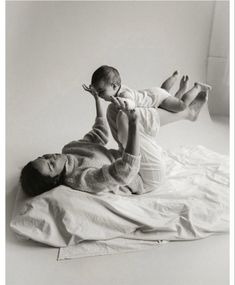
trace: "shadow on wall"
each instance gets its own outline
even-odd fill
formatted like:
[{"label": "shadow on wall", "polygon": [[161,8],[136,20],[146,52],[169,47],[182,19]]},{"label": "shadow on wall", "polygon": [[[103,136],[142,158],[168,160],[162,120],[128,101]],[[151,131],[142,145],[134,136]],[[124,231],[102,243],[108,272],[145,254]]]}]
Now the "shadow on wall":
[{"label": "shadow on wall", "polygon": [[213,116],[229,116],[229,2],[217,2],[215,3],[212,27],[210,46],[208,56],[207,77],[207,82],[214,87],[209,98],[208,104],[210,113]]},{"label": "shadow on wall", "polygon": [[16,237],[15,235],[10,228],[10,223],[12,216],[16,198],[16,196],[18,189],[18,181],[15,181],[16,184],[11,189],[7,189],[6,194],[6,198],[5,202],[6,208],[6,233],[7,241],[9,241],[15,243],[16,241]]}]

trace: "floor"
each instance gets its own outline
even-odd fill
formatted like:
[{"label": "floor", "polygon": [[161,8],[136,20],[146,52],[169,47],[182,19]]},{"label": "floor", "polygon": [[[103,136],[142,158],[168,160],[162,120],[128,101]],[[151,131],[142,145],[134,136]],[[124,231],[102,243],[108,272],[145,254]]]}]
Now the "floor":
[{"label": "floor", "polygon": [[[181,285],[225,285],[229,284],[229,235],[213,236],[202,240],[179,242],[172,242],[153,249],[139,252],[93,257],[56,262],[57,253],[57,249],[44,246],[31,241],[26,241],[18,240],[14,234],[9,228],[9,224],[14,203],[15,195],[15,173],[8,171],[7,176],[6,215],[6,285],[13,285],[29,284],[40,285],[55,284],[59,285],[70,284],[82,284],[87,285],[96,284],[141,285],[146,284],[151,285],[155,284],[168,285],[176,284]],[[202,144],[214,150],[224,154],[229,154],[229,131],[228,120],[225,118],[213,118],[214,122],[211,121],[207,109],[202,116],[201,120],[193,125],[190,123],[181,123],[173,124],[162,129],[158,143],[168,148],[173,148],[181,144]],[[8,156],[8,169],[13,167],[14,161]],[[169,140],[169,135],[174,135],[174,140]]]},{"label": "floor", "polygon": [[63,285],[68,284],[72,285],[79,284],[90,285],[94,284],[131,285],[131,284],[140,285],[146,284],[150,285],[157,284],[170,285],[174,284],[185,285],[224,285],[229,284],[229,260],[228,256],[229,248],[229,237],[225,235],[221,236],[214,236],[203,240],[184,242],[172,242],[155,249],[132,253],[94,257],[65,261],[56,262],[57,249],[49,248],[30,242],[17,242],[12,238],[10,242],[8,240],[7,261],[6,284],[12,285],[26,284],[43,285],[52,284]]}]

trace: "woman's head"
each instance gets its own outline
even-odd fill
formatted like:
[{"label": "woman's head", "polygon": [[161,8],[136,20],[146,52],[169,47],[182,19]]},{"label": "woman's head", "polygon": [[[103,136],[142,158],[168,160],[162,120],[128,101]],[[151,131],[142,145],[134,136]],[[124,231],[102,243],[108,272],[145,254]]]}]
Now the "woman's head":
[{"label": "woman's head", "polygon": [[47,154],[39,157],[33,161],[29,162],[22,170],[20,180],[22,187],[23,191],[30,196],[34,196],[39,195],[63,183],[62,182],[63,176],[67,159],[66,155],[62,154]]}]

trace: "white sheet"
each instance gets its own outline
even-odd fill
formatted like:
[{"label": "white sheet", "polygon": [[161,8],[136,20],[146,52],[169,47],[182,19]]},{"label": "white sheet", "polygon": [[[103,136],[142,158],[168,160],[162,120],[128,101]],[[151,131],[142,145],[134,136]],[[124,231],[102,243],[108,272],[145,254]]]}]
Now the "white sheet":
[{"label": "white sheet", "polygon": [[10,228],[22,236],[57,247],[63,247],[59,253],[59,259],[123,252],[148,248],[156,245],[156,241],[163,240],[167,241],[182,240],[190,240],[204,238],[212,234],[228,232],[229,226],[229,172],[228,157],[211,151],[201,146],[195,147],[183,147],[174,153],[168,152],[166,156],[167,164],[167,179],[157,192],[153,192],[138,196],[119,196],[111,194],[94,195],[78,191],[71,190],[67,187],[61,186],[51,191],[34,198],[26,198],[20,190]]}]

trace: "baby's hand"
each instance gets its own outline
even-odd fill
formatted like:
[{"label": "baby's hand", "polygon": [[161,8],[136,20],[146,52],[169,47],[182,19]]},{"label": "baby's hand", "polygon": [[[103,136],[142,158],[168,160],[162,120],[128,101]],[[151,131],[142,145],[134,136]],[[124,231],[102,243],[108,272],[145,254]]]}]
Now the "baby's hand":
[{"label": "baby's hand", "polygon": [[89,87],[84,84],[82,86],[84,90],[88,92],[93,95],[93,96],[96,100],[98,98],[98,94],[93,86],[91,84]]}]

